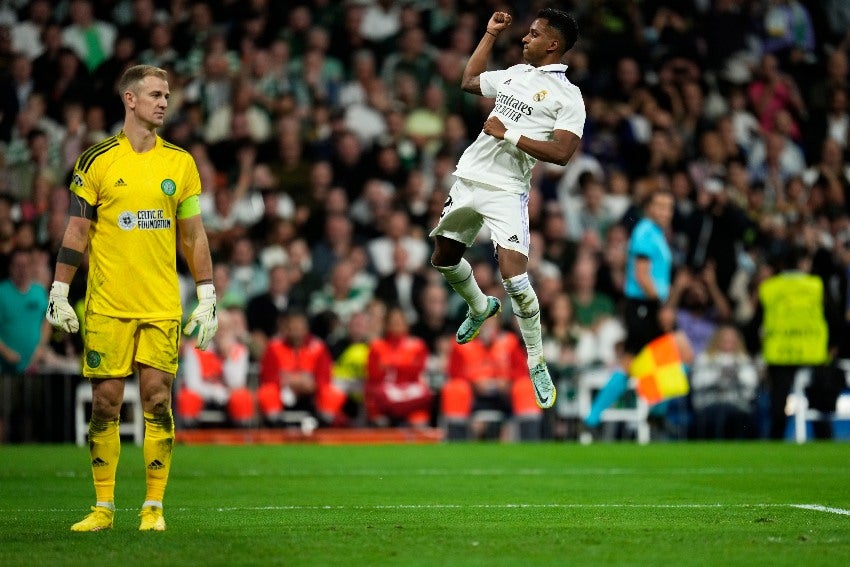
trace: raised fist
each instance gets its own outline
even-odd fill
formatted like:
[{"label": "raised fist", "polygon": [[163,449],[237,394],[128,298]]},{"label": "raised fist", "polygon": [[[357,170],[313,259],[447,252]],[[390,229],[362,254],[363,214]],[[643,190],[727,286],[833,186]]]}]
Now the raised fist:
[{"label": "raised fist", "polygon": [[512,20],[512,16],[506,12],[495,12],[488,22],[487,27],[487,31],[497,35],[511,24]]}]

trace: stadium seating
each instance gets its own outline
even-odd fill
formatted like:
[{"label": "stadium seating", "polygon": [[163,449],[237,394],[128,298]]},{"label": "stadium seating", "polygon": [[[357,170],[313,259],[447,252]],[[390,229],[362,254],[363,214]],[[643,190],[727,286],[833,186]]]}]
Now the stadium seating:
[{"label": "stadium seating", "polygon": [[[634,396],[635,402],[632,407],[610,407],[603,412],[601,418],[602,424],[611,423],[622,423],[634,431],[635,440],[640,444],[647,444],[650,440],[650,426],[647,420],[649,408],[645,401],[635,394]],[[578,377],[578,385],[576,395],[578,406],[578,415],[585,416],[590,413],[594,393],[603,387],[610,377],[610,371],[605,369],[595,369],[583,372]],[[629,389],[624,398],[635,392],[634,380],[630,380]],[[590,440],[581,440],[585,442]]]},{"label": "stadium seating", "polygon": [[[808,441],[811,433],[809,423],[816,421],[830,421],[833,431],[833,437],[837,438],[842,436],[836,434],[836,428],[840,429],[842,425],[850,420],[850,391],[845,390],[837,399],[835,412],[827,413],[810,407],[808,398],[806,396],[806,388],[811,384],[811,368],[801,368],[795,377],[794,385],[786,406],[788,415],[792,417],[793,427],[793,438],[795,442],[801,444]],[[850,390],[850,360],[839,360],[838,367],[845,373],[846,386]]]}]

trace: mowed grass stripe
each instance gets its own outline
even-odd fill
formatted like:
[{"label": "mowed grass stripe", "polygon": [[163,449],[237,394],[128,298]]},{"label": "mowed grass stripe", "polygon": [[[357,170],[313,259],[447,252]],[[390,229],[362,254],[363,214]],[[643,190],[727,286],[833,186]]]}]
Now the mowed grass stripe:
[{"label": "mowed grass stripe", "polygon": [[[396,476],[419,477],[494,477],[505,476],[528,477],[570,477],[627,476],[655,474],[640,468],[587,468],[578,466],[574,468],[526,469],[425,469],[415,470],[369,469],[321,471],[312,470],[256,469],[221,471],[174,470],[173,476],[192,478],[248,478],[266,476],[299,478],[308,477],[373,477]],[[813,463],[799,466],[772,467],[769,471],[753,468],[726,468],[722,467],[702,468],[672,468],[666,470],[665,474],[675,476],[749,475],[758,474],[782,475],[818,472],[829,474],[847,472],[844,467],[826,467]],[[90,478],[90,470],[69,470],[52,471],[56,478]],[[0,478],[25,478],[29,476],[26,472],[4,471],[0,468]]]},{"label": "mowed grass stripe", "polygon": [[[440,477],[446,476],[481,477],[515,476],[524,477],[581,476],[623,476],[652,474],[645,469],[601,468],[579,468],[525,469],[432,469],[410,470],[365,469],[338,471],[254,470],[235,471],[234,476],[252,477],[269,475],[287,477],[323,476],[328,477],[370,477],[393,476]],[[752,468],[670,468],[665,474],[680,476],[696,476],[769,474],[778,475],[817,471],[838,473],[847,470],[840,467],[827,467],[813,465],[777,467],[768,471]],[[193,477],[209,476],[208,472],[189,471],[186,476]],[[220,472],[213,475],[220,476]]]}]

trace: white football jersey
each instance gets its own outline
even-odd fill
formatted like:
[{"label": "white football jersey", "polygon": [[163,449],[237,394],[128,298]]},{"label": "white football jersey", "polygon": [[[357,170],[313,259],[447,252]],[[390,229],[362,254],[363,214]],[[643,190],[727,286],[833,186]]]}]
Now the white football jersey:
[{"label": "white football jersey", "polygon": [[[550,140],[554,130],[566,130],[582,137],[586,115],[585,106],[580,90],[566,78],[567,65],[555,64],[537,67],[522,63],[504,70],[485,72],[480,75],[481,95],[495,99],[495,106],[490,115],[498,117],[507,128],[534,140]],[[481,131],[476,140],[465,150],[456,167],[455,176],[517,193],[528,192],[530,187],[531,170],[537,160],[505,140],[499,140]]]}]

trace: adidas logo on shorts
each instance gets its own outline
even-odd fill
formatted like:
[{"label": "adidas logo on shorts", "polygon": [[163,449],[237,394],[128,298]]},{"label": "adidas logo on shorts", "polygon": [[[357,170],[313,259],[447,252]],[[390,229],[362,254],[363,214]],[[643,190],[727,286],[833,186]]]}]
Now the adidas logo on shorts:
[{"label": "adidas logo on shorts", "polygon": [[519,241],[518,236],[516,235],[512,235],[509,239],[508,237],[508,242],[517,243],[518,245]]}]

